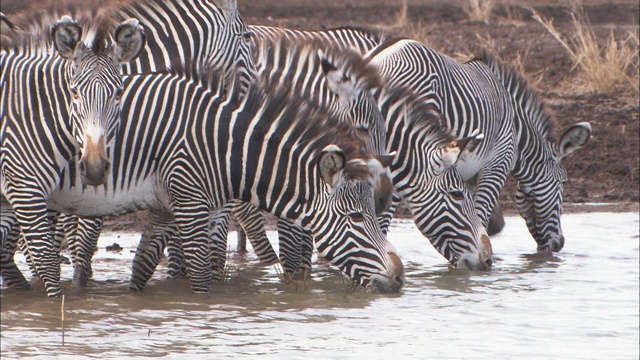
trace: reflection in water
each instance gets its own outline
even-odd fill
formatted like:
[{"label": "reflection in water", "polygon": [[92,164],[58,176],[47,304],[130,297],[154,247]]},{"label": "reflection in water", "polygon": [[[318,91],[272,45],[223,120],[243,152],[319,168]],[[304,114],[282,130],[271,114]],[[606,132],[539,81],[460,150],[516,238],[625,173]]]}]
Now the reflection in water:
[{"label": "reflection in water", "polygon": [[[317,260],[311,278],[305,283],[282,283],[275,268],[259,266],[253,254],[245,259],[233,257],[229,282],[213,284],[210,294],[192,294],[186,280],[166,280],[166,267],[161,266],[144,292],[130,292],[127,287],[137,235],[102,236],[94,268],[94,278],[84,290],[71,287],[72,266],[63,266],[65,301],[65,346],[61,345],[61,301],[45,298],[42,284],[33,280],[35,290],[24,292],[5,290],[1,296],[1,358],[49,358],[79,355],[107,358],[144,357],[183,358],[185,354],[210,358],[254,358],[259,355],[275,358],[306,358],[310,357],[352,358],[393,356],[397,358],[532,358],[638,358],[639,278],[638,214],[581,214],[564,216],[563,226],[567,240],[566,248],[558,254],[541,256],[534,253],[536,245],[521,219],[508,218],[504,232],[492,239],[495,256],[494,268],[489,272],[470,272],[449,269],[447,263],[408,222],[395,222],[390,236],[404,260],[408,282],[401,294],[385,295],[347,291],[349,283],[332,267]],[[115,241],[125,248],[122,253],[107,253],[102,249]],[[26,272],[26,264],[20,259],[19,266]]]}]

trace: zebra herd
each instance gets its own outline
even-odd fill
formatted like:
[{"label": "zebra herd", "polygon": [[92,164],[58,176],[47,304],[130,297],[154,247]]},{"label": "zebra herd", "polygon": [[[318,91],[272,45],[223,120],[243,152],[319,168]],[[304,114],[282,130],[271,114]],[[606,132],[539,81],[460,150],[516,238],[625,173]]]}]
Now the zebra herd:
[{"label": "zebra herd", "polygon": [[[553,121],[538,96],[518,73],[487,55],[462,64],[418,42],[355,28],[305,31],[244,24],[234,0],[126,0],[106,9],[46,9],[20,28],[3,15],[0,156],[2,254],[0,262],[5,287],[28,288],[29,284],[14,262],[14,253],[21,246],[34,274],[44,282],[47,296],[60,296],[60,251],[63,237],[68,242],[74,264],[74,285],[83,286],[92,275],[91,262],[104,217],[148,209],[147,223],[133,261],[130,289],[142,290],[167,250],[170,277],[188,276],[193,292],[208,292],[212,279],[220,277],[226,257],[229,220],[232,214],[244,229],[263,264],[281,263],[287,274],[310,271],[312,249],[370,292],[398,292],[406,282],[401,256],[385,238],[392,218],[401,200],[407,205],[419,230],[454,267],[472,270],[490,270],[493,256],[489,235],[500,231],[503,219],[496,201],[509,173],[518,180],[516,205],[540,251],[560,251],[565,243],[560,224],[563,183],[568,179],[560,159],[588,143],[591,130],[589,123],[577,123],[557,139]],[[278,217],[280,251],[277,255],[266,237],[261,210]]]}]

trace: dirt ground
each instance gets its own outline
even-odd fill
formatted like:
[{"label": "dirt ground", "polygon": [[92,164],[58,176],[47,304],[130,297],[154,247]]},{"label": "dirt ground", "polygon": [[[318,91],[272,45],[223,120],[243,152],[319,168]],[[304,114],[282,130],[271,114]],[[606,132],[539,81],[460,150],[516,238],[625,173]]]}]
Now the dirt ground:
[{"label": "dirt ground", "polygon": [[[638,91],[632,90],[608,94],[583,93],[576,82],[576,71],[566,51],[540,24],[531,19],[531,13],[522,6],[498,6],[488,24],[468,21],[468,17],[455,1],[408,0],[407,19],[400,19],[400,0],[330,0],[321,2],[316,0],[238,0],[239,10],[246,23],[283,26],[304,29],[320,29],[346,25],[382,29],[392,35],[413,37],[454,58],[467,58],[475,52],[488,48],[505,61],[519,66],[542,96],[558,124],[557,128],[560,133],[576,122],[589,121],[593,129],[592,138],[585,148],[563,160],[571,180],[565,186],[565,211],[638,211],[640,196],[640,128]],[[612,32],[619,38],[625,38],[630,30],[637,32],[640,15],[640,6],[636,0],[611,1],[607,0],[584,0],[584,10],[597,34],[604,41]],[[524,1],[506,0],[501,3],[526,5],[532,7],[543,16],[554,21],[554,25],[562,32],[569,33],[572,28],[568,2],[545,0]],[[115,230],[141,230],[144,213],[138,213],[108,220],[105,227]],[[507,215],[516,213],[513,203],[515,183],[511,178],[502,193],[500,202]],[[12,0],[3,0],[2,8],[5,13],[14,11],[25,3]],[[585,203],[609,203],[604,207],[585,207]]]}]

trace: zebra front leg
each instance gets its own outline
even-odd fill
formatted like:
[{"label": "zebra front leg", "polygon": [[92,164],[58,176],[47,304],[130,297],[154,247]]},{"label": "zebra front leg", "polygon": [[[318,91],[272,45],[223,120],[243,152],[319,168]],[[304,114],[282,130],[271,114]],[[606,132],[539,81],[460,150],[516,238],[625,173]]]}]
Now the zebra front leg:
[{"label": "zebra front leg", "polygon": [[233,214],[236,219],[245,232],[253,248],[261,263],[265,265],[274,265],[280,261],[268,238],[264,224],[264,219],[260,211],[249,203],[239,202],[233,202]]},{"label": "zebra front leg", "polygon": [[74,259],[74,270],[73,285],[79,287],[85,287],[88,279],[92,277],[92,258],[97,249],[97,243],[102,229],[103,221],[103,217],[75,217],[75,230],[73,235],[67,237],[69,247]]},{"label": "zebra front leg", "polygon": [[402,199],[398,194],[394,193],[393,195],[391,204],[387,210],[383,213],[378,216],[378,222],[384,235],[386,236],[392,220],[398,207],[402,200]]},{"label": "zebra front leg", "polygon": [[132,273],[129,288],[133,290],[142,290],[155,271],[164,251],[165,246],[175,232],[174,229],[173,218],[167,214],[158,214],[149,210],[146,227],[141,236],[141,239],[134,256],[132,267]]},{"label": "zebra front leg", "polygon": [[168,276],[169,279],[176,279],[187,276],[186,271],[186,266],[184,262],[184,256],[181,241],[178,237],[177,230],[176,232],[175,228],[170,231],[170,235],[166,237],[167,258]]},{"label": "zebra front leg", "polygon": [[[53,236],[54,246],[55,252],[61,256],[62,240],[58,238],[55,225],[57,221],[59,213],[53,211],[49,211],[48,214],[49,223],[52,225],[51,229]],[[37,273],[30,253],[28,250],[26,242],[23,235],[21,233],[18,242],[20,248],[31,273],[33,278],[39,278]]]},{"label": "zebra front leg", "polygon": [[280,261],[284,272],[289,276],[293,276],[301,266],[302,258],[302,248],[296,236],[298,232],[295,226],[288,221],[283,219],[278,219],[277,226],[278,232]]},{"label": "zebra front leg", "polygon": [[491,163],[480,171],[477,176],[476,190],[474,196],[475,207],[479,217],[485,229],[489,230],[489,223],[490,219],[498,200],[500,192],[505,184],[507,174],[510,172],[510,161],[502,160],[502,161]]},{"label": "zebra front leg", "polygon": [[43,281],[48,297],[59,297],[62,293],[60,285],[60,257],[55,246],[47,209],[44,199],[37,201],[37,199],[31,199],[30,206],[19,207],[13,206],[21,229],[23,234],[27,249],[31,257],[35,269],[38,277]]},{"label": "zebra front leg", "polygon": [[21,232],[19,226],[13,226],[8,234],[3,239],[0,257],[0,276],[2,277],[4,285],[9,288],[24,289],[30,289],[31,286],[15,263],[14,258],[15,252],[18,246],[18,241],[23,241]]}]

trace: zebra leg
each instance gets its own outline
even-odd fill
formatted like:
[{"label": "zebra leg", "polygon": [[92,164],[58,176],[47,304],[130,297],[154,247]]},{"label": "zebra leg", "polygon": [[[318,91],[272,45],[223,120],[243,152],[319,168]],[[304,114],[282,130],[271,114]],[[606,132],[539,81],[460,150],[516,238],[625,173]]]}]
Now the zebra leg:
[{"label": "zebra leg", "polygon": [[247,235],[255,252],[263,265],[273,265],[279,262],[279,259],[268,238],[267,235],[264,224],[264,219],[260,211],[249,203],[239,202],[233,202],[233,214],[236,219]]},{"label": "zebra leg", "polygon": [[476,190],[474,196],[476,211],[485,229],[489,229],[489,220],[499,198],[499,194],[505,183],[507,174],[510,172],[511,162],[509,158],[503,158],[490,163],[478,173],[477,177]]},{"label": "zebra leg", "polygon": [[[238,226],[237,229],[237,253],[241,255],[246,255],[247,251],[247,235],[244,229],[240,226]],[[236,223],[239,225],[238,221],[236,219]]]},{"label": "zebra leg", "polygon": [[301,268],[302,258],[302,248],[300,240],[299,242],[299,237],[302,232],[295,226],[288,221],[283,219],[278,219],[277,225],[279,242],[279,253],[282,266],[285,273],[291,276],[297,272]]},{"label": "zebra leg", "polygon": [[210,216],[209,231],[209,240],[212,275],[214,280],[219,281],[226,281],[226,275],[227,245],[228,231],[230,218],[233,205],[229,203],[222,208],[222,209],[212,212]]},{"label": "zebra leg", "polygon": [[25,240],[27,248],[37,274],[44,284],[48,297],[59,297],[62,293],[60,285],[60,256],[56,251],[52,231],[51,232],[50,214],[47,210],[45,199],[33,199],[29,202],[31,206],[26,206],[18,208],[13,207]]},{"label": "zebra leg", "polygon": [[197,293],[207,293],[209,290],[212,276],[208,230],[210,219],[210,211],[208,205],[192,201],[186,201],[177,204],[174,209],[174,216],[179,236],[182,240],[182,244],[187,272],[192,290]]},{"label": "zebra leg", "polygon": [[301,251],[301,258],[300,267],[297,272],[294,276],[294,279],[301,278],[305,278],[311,272],[312,268],[312,264],[311,262],[313,253],[314,245],[313,237],[310,232],[302,229],[303,228],[296,227],[300,230],[299,234]]},{"label": "zebra leg", "polygon": [[186,266],[184,262],[184,256],[181,242],[174,228],[171,231],[171,235],[167,237],[167,244],[166,242],[167,254],[168,278],[171,279],[177,279],[182,277],[186,277]]},{"label": "zebra leg", "polygon": [[382,232],[386,236],[392,220],[402,200],[400,196],[395,193],[393,195],[391,204],[388,210],[378,216],[378,221],[380,225]]},{"label": "zebra leg", "polygon": [[499,233],[503,230],[505,223],[503,214],[499,203],[496,203],[490,217],[489,222],[487,228],[487,232],[490,237]]},{"label": "zebra leg", "polygon": [[158,214],[150,210],[147,219],[147,224],[141,236],[141,239],[134,256],[132,267],[132,274],[129,286],[131,290],[142,290],[155,271],[164,251],[165,246],[172,234],[174,234],[173,219],[169,214]]},{"label": "zebra leg", "polygon": [[71,252],[74,254],[74,273],[73,282],[74,286],[85,287],[88,279],[92,277],[92,259],[97,249],[97,243],[103,224],[103,217],[75,217],[76,230],[74,235],[67,238]]},{"label": "zebra leg", "polygon": [[0,275],[2,278],[5,286],[9,288],[24,289],[30,289],[31,286],[15,263],[14,258],[15,251],[18,246],[18,242],[23,240],[19,226],[13,226],[7,236],[3,238],[3,245],[1,249],[0,260]]},{"label": "zebra leg", "polygon": [[[59,213],[54,211],[48,211],[47,215],[51,226],[51,230],[50,230],[53,235],[53,244],[56,254],[61,257],[62,241],[58,237],[55,226],[59,215]],[[22,233],[19,233],[18,244],[28,266],[33,278],[39,278],[37,271],[36,271],[32,257],[27,247],[26,242]]]}]

